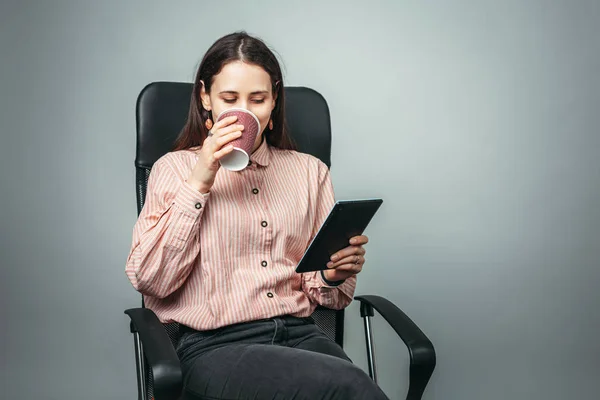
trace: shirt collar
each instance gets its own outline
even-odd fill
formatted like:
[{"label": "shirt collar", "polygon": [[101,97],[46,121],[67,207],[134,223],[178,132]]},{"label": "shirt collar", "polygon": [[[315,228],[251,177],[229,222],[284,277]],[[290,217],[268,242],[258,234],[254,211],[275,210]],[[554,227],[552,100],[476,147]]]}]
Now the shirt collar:
[{"label": "shirt collar", "polygon": [[263,137],[262,142],[256,150],[251,154],[250,159],[252,162],[262,166],[268,166],[271,156],[271,151],[264,136]]}]

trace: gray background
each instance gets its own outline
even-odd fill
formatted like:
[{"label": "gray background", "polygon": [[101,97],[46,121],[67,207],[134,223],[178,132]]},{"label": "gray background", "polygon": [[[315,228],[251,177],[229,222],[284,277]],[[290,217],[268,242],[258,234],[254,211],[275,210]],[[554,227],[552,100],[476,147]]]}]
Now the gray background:
[{"label": "gray background", "polygon": [[[321,92],[330,103],[334,135],[332,175],[338,199],[381,196],[386,202],[369,229],[368,261],[356,292],[383,294],[405,310],[431,338],[437,348],[438,364],[425,399],[589,399],[598,397],[600,365],[599,328],[600,169],[598,164],[600,113],[600,5],[592,1],[296,2],[32,1],[3,0],[0,6],[1,257],[1,392],[6,399],[132,399],[136,397],[132,341],[123,309],[139,305],[139,298],[125,277],[124,268],[136,216],[134,185],[134,104],[143,85],[156,80],[190,81],[204,51],[217,37],[242,28],[265,39],[284,60],[287,85],[307,85]],[[379,318],[375,324],[382,387],[392,399],[401,399],[407,387],[406,350]],[[359,309],[354,303],[348,312],[346,349],[359,366],[366,366]]]}]

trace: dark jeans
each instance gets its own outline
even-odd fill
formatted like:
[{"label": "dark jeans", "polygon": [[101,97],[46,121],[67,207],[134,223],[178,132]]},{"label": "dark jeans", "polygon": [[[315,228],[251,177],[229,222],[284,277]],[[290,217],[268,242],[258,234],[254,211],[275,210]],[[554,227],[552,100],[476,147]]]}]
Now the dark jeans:
[{"label": "dark jeans", "polygon": [[196,331],[187,329],[178,343],[177,352],[181,361],[185,391],[184,399],[204,399],[305,400],[333,399],[350,400],[382,400],[387,398],[365,372],[353,364],[338,344],[328,338],[314,323],[311,318],[296,318],[289,315],[270,319],[238,324],[208,331]]}]

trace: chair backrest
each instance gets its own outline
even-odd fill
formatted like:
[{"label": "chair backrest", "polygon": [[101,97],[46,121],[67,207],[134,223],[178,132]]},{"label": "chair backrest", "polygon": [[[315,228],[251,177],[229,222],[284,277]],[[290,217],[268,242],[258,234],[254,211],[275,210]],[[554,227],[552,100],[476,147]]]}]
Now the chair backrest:
[{"label": "chair backrest", "polygon": [[[144,205],[148,178],[154,162],[173,148],[174,143],[186,120],[193,88],[192,83],[166,82],[155,82],[146,86],[138,96],[136,110],[137,143],[135,164],[136,168],[136,181],[137,209],[139,214]],[[330,167],[331,133],[329,109],[325,99],[316,91],[303,87],[285,87],[286,105],[286,117],[289,131],[300,152],[307,153],[317,157]],[[344,310],[337,311],[318,306],[312,316],[319,327],[333,340],[343,345],[343,332]],[[178,342],[179,328],[177,324],[165,324],[165,328],[174,345]],[[150,372],[146,377],[149,400],[152,398],[152,377]]]}]

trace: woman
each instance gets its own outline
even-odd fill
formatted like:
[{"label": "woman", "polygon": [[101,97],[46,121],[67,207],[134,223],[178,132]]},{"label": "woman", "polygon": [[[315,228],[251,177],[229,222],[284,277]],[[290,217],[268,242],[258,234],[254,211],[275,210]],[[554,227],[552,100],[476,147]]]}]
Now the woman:
[{"label": "woman", "polygon": [[[334,203],[334,195],[328,168],[317,158],[296,151],[285,129],[284,94],[281,70],[275,56],[262,41],[242,32],[228,35],[215,42],[203,58],[196,75],[188,119],[174,150],[155,162],[149,178],[145,205],[134,228],[132,248],[127,262],[126,272],[133,286],[145,296],[146,305],[164,322],[179,322],[183,333],[177,348],[184,376],[185,399],[386,399],[385,395],[362,370],[353,365],[340,346],[325,336],[310,318],[317,304],[336,309],[345,308],[352,300],[356,278],[364,263],[366,236],[352,237],[348,247],[335,254],[324,272],[296,274],[295,267]],[[219,113],[234,106],[251,110],[258,117],[262,130],[257,137],[248,168],[235,173],[221,168],[218,160],[233,150],[228,143],[240,136],[243,128],[233,116],[214,123]]]}]

